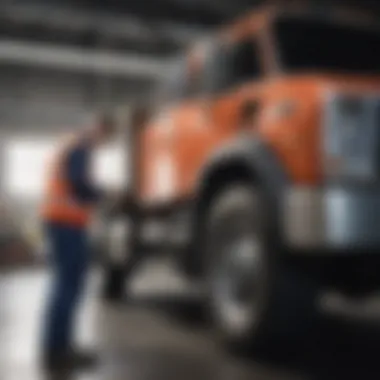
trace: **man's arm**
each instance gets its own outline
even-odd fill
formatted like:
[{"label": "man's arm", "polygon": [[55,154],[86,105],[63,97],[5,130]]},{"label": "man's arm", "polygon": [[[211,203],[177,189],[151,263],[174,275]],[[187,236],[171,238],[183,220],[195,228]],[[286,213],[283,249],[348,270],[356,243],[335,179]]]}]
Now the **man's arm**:
[{"label": "man's arm", "polygon": [[89,174],[89,149],[83,146],[80,146],[75,148],[68,154],[66,163],[67,177],[71,184],[74,195],[79,202],[97,202],[103,197],[103,193],[93,184]]}]

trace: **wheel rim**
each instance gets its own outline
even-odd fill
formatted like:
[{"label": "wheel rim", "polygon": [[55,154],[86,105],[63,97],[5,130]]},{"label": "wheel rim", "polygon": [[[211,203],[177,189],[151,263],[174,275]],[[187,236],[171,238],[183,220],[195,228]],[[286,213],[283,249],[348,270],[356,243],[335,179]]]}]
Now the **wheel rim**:
[{"label": "wheel rim", "polygon": [[216,308],[219,321],[222,324],[229,330],[235,333],[243,333],[252,327],[257,317],[259,299],[258,294],[258,289],[260,280],[262,264],[262,248],[257,236],[249,233],[227,239],[224,243],[218,264],[213,273],[212,283],[213,301]]}]

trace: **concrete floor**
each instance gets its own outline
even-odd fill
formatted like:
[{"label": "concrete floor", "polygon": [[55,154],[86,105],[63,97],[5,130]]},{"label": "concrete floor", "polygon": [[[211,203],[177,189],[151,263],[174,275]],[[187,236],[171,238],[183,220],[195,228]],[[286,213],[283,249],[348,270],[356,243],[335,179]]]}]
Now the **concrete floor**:
[{"label": "concrete floor", "polygon": [[[153,275],[149,271],[135,280],[132,304],[123,304],[116,306],[104,305],[96,299],[97,280],[92,281],[83,310],[79,332],[79,339],[83,344],[95,347],[100,351],[101,361],[96,371],[74,375],[69,379],[86,380],[117,380],[121,379],[140,380],[232,380],[333,379],[380,379],[380,330],[377,325],[379,306],[376,302],[358,315],[372,317],[372,322],[329,319],[315,330],[313,335],[307,338],[301,349],[295,347],[290,343],[284,343],[277,353],[266,357],[256,354],[238,358],[226,353],[215,341],[210,330],[202,318],[202,308],[194,293],[184,291],[184,287],[163,272]],[[43,303],[47,287],[47,275],[41,271],[26,271],[0,275],[0,380],[34,380],[47,378],[38,368],[38,334]]]}]

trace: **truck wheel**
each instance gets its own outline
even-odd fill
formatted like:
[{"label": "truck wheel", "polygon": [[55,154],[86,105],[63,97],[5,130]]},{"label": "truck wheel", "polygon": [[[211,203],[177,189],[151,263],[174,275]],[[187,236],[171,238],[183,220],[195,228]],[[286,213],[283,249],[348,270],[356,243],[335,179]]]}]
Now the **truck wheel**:
[{"label": "truck wheel", "polygon": [[210,206],[205,227],[205,264],[210,316],[219,336],[229,348],[240,350],[250,348],[274,348],[279,339],[290,338],[294,341],[295,333],[307,330],[312,326],[314,312],[315,288],[301,272],[289,264],[276,248],[276,241],[271,240],[269,225],[270,219],[265,209],[266,204],[259,191],[248,184],[234,184],[219,193]]}]

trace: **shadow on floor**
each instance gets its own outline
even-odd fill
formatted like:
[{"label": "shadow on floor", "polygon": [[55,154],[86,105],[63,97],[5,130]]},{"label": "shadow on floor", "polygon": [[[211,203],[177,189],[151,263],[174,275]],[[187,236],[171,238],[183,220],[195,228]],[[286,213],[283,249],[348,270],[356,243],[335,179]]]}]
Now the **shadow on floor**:
[{"label": "shadow on floor", "polygon": [[[339,379],[375,379],[380,378],[380,325],[368,324],[348,319],[329,316],[324,316],[308,337],[304,336],[300,341],[286,341],[278,342],[275,351],[265,354],[254,352],[250,352],[235,358],[245,365],[252,366],[252,375],[256,365],[262,365],[283,374],[287,373],[296,374],[301,377],[314,380]],[[134,307],[144,307],[152,308],[166,314],[177,323],[196,329],[203,329],[209,333],[209,325],[204,306],[197,298],[167,297],[142,298],[132,303]]]},{"label": "shadow on floor", "polygon": [[[256,355],[256,360],[266,365],[287,371],[295,370],[309,379],[317,380],[328,379],[365,379],[380,378],[380,362],[379,358],[380,346],[380,328],[376,326],[366,326],[355,322],[332,319],[325,319],[312,333],[309,337],[304,337],[303,341],[296,344],[292,342],[286,344],[282,342],[280,349],[270,355]],[[244,358],[248,361],[253,358]]]}]

